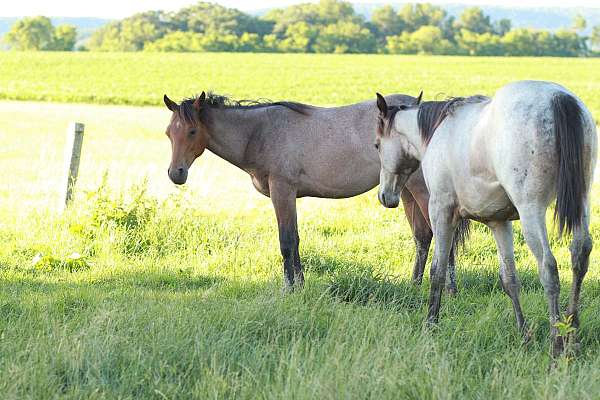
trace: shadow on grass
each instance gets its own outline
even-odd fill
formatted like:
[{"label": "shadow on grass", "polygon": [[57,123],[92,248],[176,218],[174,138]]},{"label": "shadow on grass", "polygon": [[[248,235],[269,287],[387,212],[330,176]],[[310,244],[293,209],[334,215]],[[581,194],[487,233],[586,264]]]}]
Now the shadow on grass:
[{"label": "shadow on grass", "polygon": [[[491,266],[485,265],[478,269],[476,265],[468,265],[469,270],[466,270],[459,265],[457,268],[457,285],[460,291],[464,291],[471,292],[475,294],[482,294],[502,291],[499,275],[499,271],[497,266]],[[540,282],[538,274],[531,270],[518,270],[518,276],[521,283],[521,290],[529,292],[543,292],[543,288]]]},{"label": "shadow on grass", "polygon": [[[326,289],[332,297],[344,302],[353,303],[361,305],[378,305],[398,309],[410,310],[421,309],[427,302],[429,291],[429,281],[427,277],[420,286],[413,283],[410,279],[391,276],[377,271],[377,265],[370,263],[358,263],[354,260],[339,255],[331,257],[325,254],[318,254],[310,253],[304,258],[307,271],[318,276],[325,278]],[[497,266],[493,265],[469,265],[462,268],[460,264],[457,269],[458,298],[465,297],[471,298],[481,297],[484,302],[486,297],[503,294]],[[534,293],[545,299],[544,290],[540,282],[538,274],[535,270],[527,269],[522,269],[517,272],[521,283],[522,293]],[[583,295],[585,300],[582,304],[600,302],[600,280],[585,279]],[[567,298],[570,284],[562,283],[562,296]],[[425,275],[429,276],[428,267]]]},{"label": "shadow on grass", "polygon": [[46,280],[49,275],[40,273],[23,275],[17,278],[13,278],[0,283],[0,285],[7,288],[11,286],[32,291],[47,291],[56,288],[102,288],[104,289],[112,287],[117,288],[138,288],[150,290],[177,292],[181,292],[205,289],[219,284],[227,280],[223,277],[211,275],[193,275],[177,272],[155,272],[142,271],[138,272],[119,272],[104,276],[98,278],[94,277],[89,280],[75,281],[67,281],[59,282]]}]

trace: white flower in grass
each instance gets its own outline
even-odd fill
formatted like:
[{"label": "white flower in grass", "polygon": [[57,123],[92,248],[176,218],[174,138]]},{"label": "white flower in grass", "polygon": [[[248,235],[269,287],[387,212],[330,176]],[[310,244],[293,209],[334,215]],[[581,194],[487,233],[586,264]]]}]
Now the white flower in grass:
[{"label": "white flower in grass", "polygon": [[32,260],[32,266],[36,266],[42,259],[43,257],[41,253],[38,253]]}]

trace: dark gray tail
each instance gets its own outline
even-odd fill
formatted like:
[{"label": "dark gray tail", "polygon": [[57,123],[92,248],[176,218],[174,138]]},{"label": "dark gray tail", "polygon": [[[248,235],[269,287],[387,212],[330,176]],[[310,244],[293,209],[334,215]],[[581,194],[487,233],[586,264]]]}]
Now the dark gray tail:
[{"label": "dark gray tail", "polygon": [[461,219],[458,224],[455,230],[453,238],[453,248],[456,255],[459,247],[464,247],[465,244],[470,234],[470,221],[467,219]]},{"label": "dark gray tail", "polygon": [[586,187],[583,158],[584,136],[582,110],[574,96],[564,93],[558,93],[553,98],[551,104],[553,114],[556,145],[558,160],[557,199],[554,217],[558,222],[560,236],[565,230],[568,234],[581,225],[585,206]]}]

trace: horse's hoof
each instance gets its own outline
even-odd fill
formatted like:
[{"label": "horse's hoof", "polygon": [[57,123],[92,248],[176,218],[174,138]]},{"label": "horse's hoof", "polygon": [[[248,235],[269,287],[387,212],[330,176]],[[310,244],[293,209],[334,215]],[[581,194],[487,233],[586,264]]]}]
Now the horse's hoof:
[{"label": "horse's hoof", "polygon": [[564,352],[565,348],[564,338],[562,336],[558,336],[553,339],[552,344],[552,357],[555,359],[559,358]]},{"label": "horse's hoof", "polygon": [[304,286],[305,281],[304,279],[304,275],[301,273],[297,275],[295,275],[295,279],[294,284],[295,289],[302,289]]},{"label": "horse's hoof", "polygon": [[285,280],[282,289],[282,294],[285,295],[292,293],[295,289],[294,283],[291,282],[287,280]]}]

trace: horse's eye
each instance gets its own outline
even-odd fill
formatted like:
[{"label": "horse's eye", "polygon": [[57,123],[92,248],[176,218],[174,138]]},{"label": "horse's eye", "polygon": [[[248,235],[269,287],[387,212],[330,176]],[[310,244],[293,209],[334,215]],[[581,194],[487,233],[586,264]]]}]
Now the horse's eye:
[{"label": "horse's eye", "polygon": [[191,129],[193,130],[190,130],[189,135],[190,135],[192,136],[196,134],[196,130],[195,129]]}]

